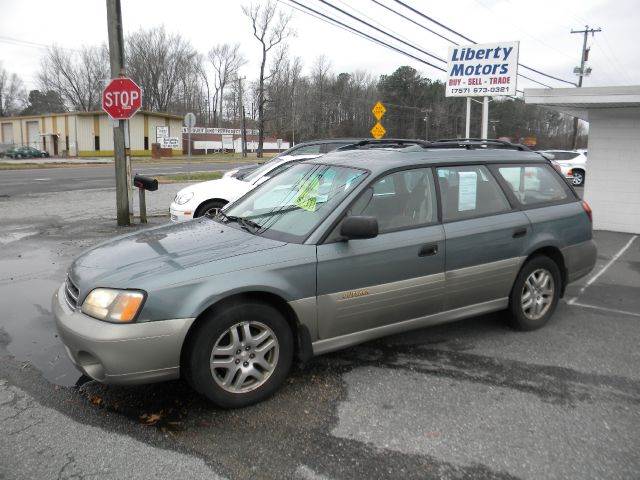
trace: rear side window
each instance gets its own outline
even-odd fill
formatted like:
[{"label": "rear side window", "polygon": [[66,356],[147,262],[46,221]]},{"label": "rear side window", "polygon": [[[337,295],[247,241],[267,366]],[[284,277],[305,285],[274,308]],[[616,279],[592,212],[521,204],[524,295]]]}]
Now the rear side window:
[{"label": "rear side window", "polygon": [[541,164],[542,165],[522,166],[513,166],[497,167],[498,172],[506,182],[519,202],[524,205],[535,205],[539,204],[560,202],[570,198],[570,192],[568,188],[551,167],[547,165]]},{"label": "rear side window", "polygon": [[449,167],[438,168],[438,179],[440,187],[444,221],[453,221],[505,212],[511,210],[510,206],[498,184],[486,167],[475,165],[471,166]]}]

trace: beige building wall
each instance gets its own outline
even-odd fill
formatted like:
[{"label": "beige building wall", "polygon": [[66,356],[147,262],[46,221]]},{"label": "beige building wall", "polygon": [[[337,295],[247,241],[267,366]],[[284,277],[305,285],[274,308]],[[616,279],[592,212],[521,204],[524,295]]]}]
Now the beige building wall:
[{"label": "beige building wall", "polygon": [[[5,148],[32,144],[34,147],[48,151],[52,157],[55,153],[57,142],[57,155],[89,157],[113,156],[113,125],[110,118],[104,112],[79,112],[17,117],[0,118],[0,143]],[[169,125],[171,136],[182,138],[182,121],[180,117],[174,119],[170,116],[139,111],[130,121],[131,156],[151,156],[151,144],[156,142],[155,126],[160,125]],[[174,149],[174,154],[182,154],[182,148]],[[98,136],[98,145],[95,144]]]}]

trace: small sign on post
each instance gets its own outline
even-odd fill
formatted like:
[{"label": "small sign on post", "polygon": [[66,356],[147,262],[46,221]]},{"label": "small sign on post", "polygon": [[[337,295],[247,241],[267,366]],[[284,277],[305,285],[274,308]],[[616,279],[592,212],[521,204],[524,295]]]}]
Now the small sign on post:
[{"label": "small sign on post", "polygon": [[378,139],[382,138],[386,134],[386,130],[380,122],[380,121],[386,112],[386,109],[382,103],[378,101],[371,110],[373,114],[377,121],[370,131],[374,139]]},{"label": "small sign on post", "polygon": [[162,139],[167,138],[168,138],[170,134],[169,130],[169,126],[156,126],[156,143],[162,143]]}]

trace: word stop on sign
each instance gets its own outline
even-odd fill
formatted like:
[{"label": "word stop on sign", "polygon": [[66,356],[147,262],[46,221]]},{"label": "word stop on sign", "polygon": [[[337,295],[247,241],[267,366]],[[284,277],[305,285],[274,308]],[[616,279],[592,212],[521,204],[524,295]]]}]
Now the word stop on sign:
[{"label": "word stop on sign", "polygon": [[104,106],[108,108],[113,107],[118,107],[124,110],[129,110],[133,108],[133,107],[140,98],[139,92],[135,91],[122,91],[118,92],[105,92],[104,97]]}]

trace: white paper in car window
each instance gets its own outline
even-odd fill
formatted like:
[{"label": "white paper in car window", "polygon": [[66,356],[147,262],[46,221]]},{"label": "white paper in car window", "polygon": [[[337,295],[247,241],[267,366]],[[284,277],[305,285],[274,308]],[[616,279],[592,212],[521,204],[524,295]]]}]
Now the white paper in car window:
[{"label": "white paper in car window", "polygon": [[476,209],[477,187],[477,172],[459,172],[459,188],[458,211],[467,211]]}]

